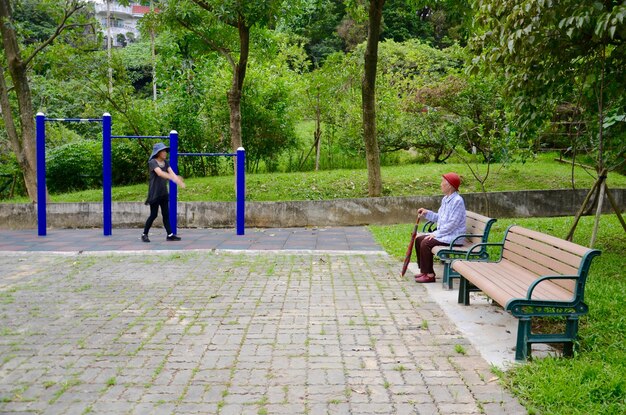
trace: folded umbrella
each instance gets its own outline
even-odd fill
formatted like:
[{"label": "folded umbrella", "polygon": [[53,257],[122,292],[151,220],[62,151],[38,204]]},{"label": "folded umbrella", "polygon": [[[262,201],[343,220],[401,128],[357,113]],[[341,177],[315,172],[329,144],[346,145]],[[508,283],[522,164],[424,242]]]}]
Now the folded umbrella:
[{"label": "folded umbrella", "polygon": [[406,253],[401,273],[402,278],[405,275],[406,271],[411,260],[412,253],[417,232],[421,216],[419,215],[418,214],[414,227],[408,247]]}]

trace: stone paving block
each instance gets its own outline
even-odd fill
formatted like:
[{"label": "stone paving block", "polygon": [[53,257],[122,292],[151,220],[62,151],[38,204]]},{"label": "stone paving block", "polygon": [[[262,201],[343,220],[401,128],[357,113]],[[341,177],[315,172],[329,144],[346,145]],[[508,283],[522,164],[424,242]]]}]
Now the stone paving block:
[{"label": "stone paving block", "polygon": [[417,405],[416,406],[416,415],[429,415],[441,413],[438,408],[438,407],[439,406],[434,403],[428,404],[429,403],[425,403]]},{"label": "stone paving block", "polygon": [[306,413],[306,408],[304,404],[269,404],[265,406],[268,415],[285,415],[302,414]]},{"label": "stone paving block", "polygon": [[218,414],[218,404],[208,405],[205,403],[184,403],[177,406],[173,412],[174,414],[179,415],[195,415]]}]

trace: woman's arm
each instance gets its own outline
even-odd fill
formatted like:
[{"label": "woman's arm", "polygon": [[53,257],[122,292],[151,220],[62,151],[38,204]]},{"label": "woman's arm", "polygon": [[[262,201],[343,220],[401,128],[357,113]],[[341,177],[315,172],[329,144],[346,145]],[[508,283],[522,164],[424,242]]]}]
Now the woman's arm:
[{"label": "woman's arm", "polygon": [[175,183],[183,188],[187,187],[186,186],[182,178],[174,173],[170,166],[167,171],[163,171],[160,167],[158,167],[154,169],[154,171],[159,177],[173,181]]}]

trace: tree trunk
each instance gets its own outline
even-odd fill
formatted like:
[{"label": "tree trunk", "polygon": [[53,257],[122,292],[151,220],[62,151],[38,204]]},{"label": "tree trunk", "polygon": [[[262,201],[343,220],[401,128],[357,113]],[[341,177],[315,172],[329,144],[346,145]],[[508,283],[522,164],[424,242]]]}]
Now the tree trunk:
[{"label": "tree trunk", "polygon": [[240,107],[241,99],[241,92],[235,88],[233,88],[227,93],[230,116],[231,150],[236,153],[237,148],[242,147],[241,120],[241,111]]},{"label": "tree trunk", "polygon": [[237,148],[242,147],[241,107],[241,100],[244,80],[246,72],[249,53],[250,37],[250,29],[246,24],[241,15],[238,22],[238,27],[240,46],[239,62],[234,67],[231,88],[228,93],[228,101],[230,112],[231,147],[233,152],[236,152]]},{"label": "tree trunk", "polygon": [[321,114],[320,93],[318,87],[318,92],[316,96],[315,121],[314,141],[316,149],[315,167],[315,171],[319,171],[320,164],[321,150],[321,137],[322,133],[321,128]]},{"label": "tree trunk", "polygon": [[37,201],[36,154],[36,142],[34,114],[27,74],[27,65],[22,61],[15,31],[12,23],[10,6],[8,1],[2,0],[0,4],[0,31],[2,38],[10,76],[13,82],[13,86],[16,94],[21,128],[17,129],[14,123],[15,118],[12,114],[12,109],[8,103],[8,94],[3,76],[3,99],[1,100],[3,116],[6,124],[7,116],[11,120],[6,129],[13,128],[13,132],[7,131],[9,135],[14,134],[10,141],[22,171],[28,195],[32,201]]},{"label": "tree trunk", "polygon": [[370,0],[369,5],[369,24],[367,44],[365,53],[364,74],[362,81],[362,103],[364,140],[368,173],[368,193],[370,197],[377,197],[381,195],[382,185],[380,162],[380,153],[377,139],[376,124],[376,106],[375,85],[377,69],[378,43],[382,17],[382,9],[386,0]]}]

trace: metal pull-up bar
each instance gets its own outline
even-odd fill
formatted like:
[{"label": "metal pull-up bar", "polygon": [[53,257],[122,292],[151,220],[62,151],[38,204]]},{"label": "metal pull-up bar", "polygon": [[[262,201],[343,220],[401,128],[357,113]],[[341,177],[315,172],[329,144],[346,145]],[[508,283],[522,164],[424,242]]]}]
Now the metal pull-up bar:
[{"label": "metal pull-up bar", "polygon": [[[205,153],[201,152],[197,153],[186,152],[178,153],[178,134],[170,137],[170,165],[176,173],[178,170],[178,158],[181,156],[223,156],[236,158],[236,231],[237,235],[245,235],[245,199],[246,195],[245,180],[245,148],[239,147],[235,153]],[[169,221],[172,228],[172,232],[176,233],[177,229],[176,217],[177,207],[176,203],[172,206],[170,203],[170,218],[172,218],[172,212],[174,219]],[[170,202],[177,197],[177,185],[171,181],[170,186]]]},{"label": "metal pull-up bar", "polygon": [[[236,227],[237,235],[244,235],[245,229],[245,151],[242,147],[238,148],[236,153],[178,153],[178,133],[173,129],[168,136],[136,136],[112,135],[111,115],[105,112],[102,118],[46,118],[44,114],[39,112],[36,117],[37,174],[37,202],[38,236],[45,236],[47,228],[46,211],[46,172],[45,149],[45,122],[102,122],[102,156],[103,210],[103,232],[106,237],[112,234],[112,149],[111,142],[112,138],[147,139],[167,139],[170,143],[170,164],[173,171],[178,175],[178,156],[235,156],[237,161],[236,182],[237,193],[236,198]],[[170,181],[170,221],[174,234],[177,230],[177,185]]]}]

